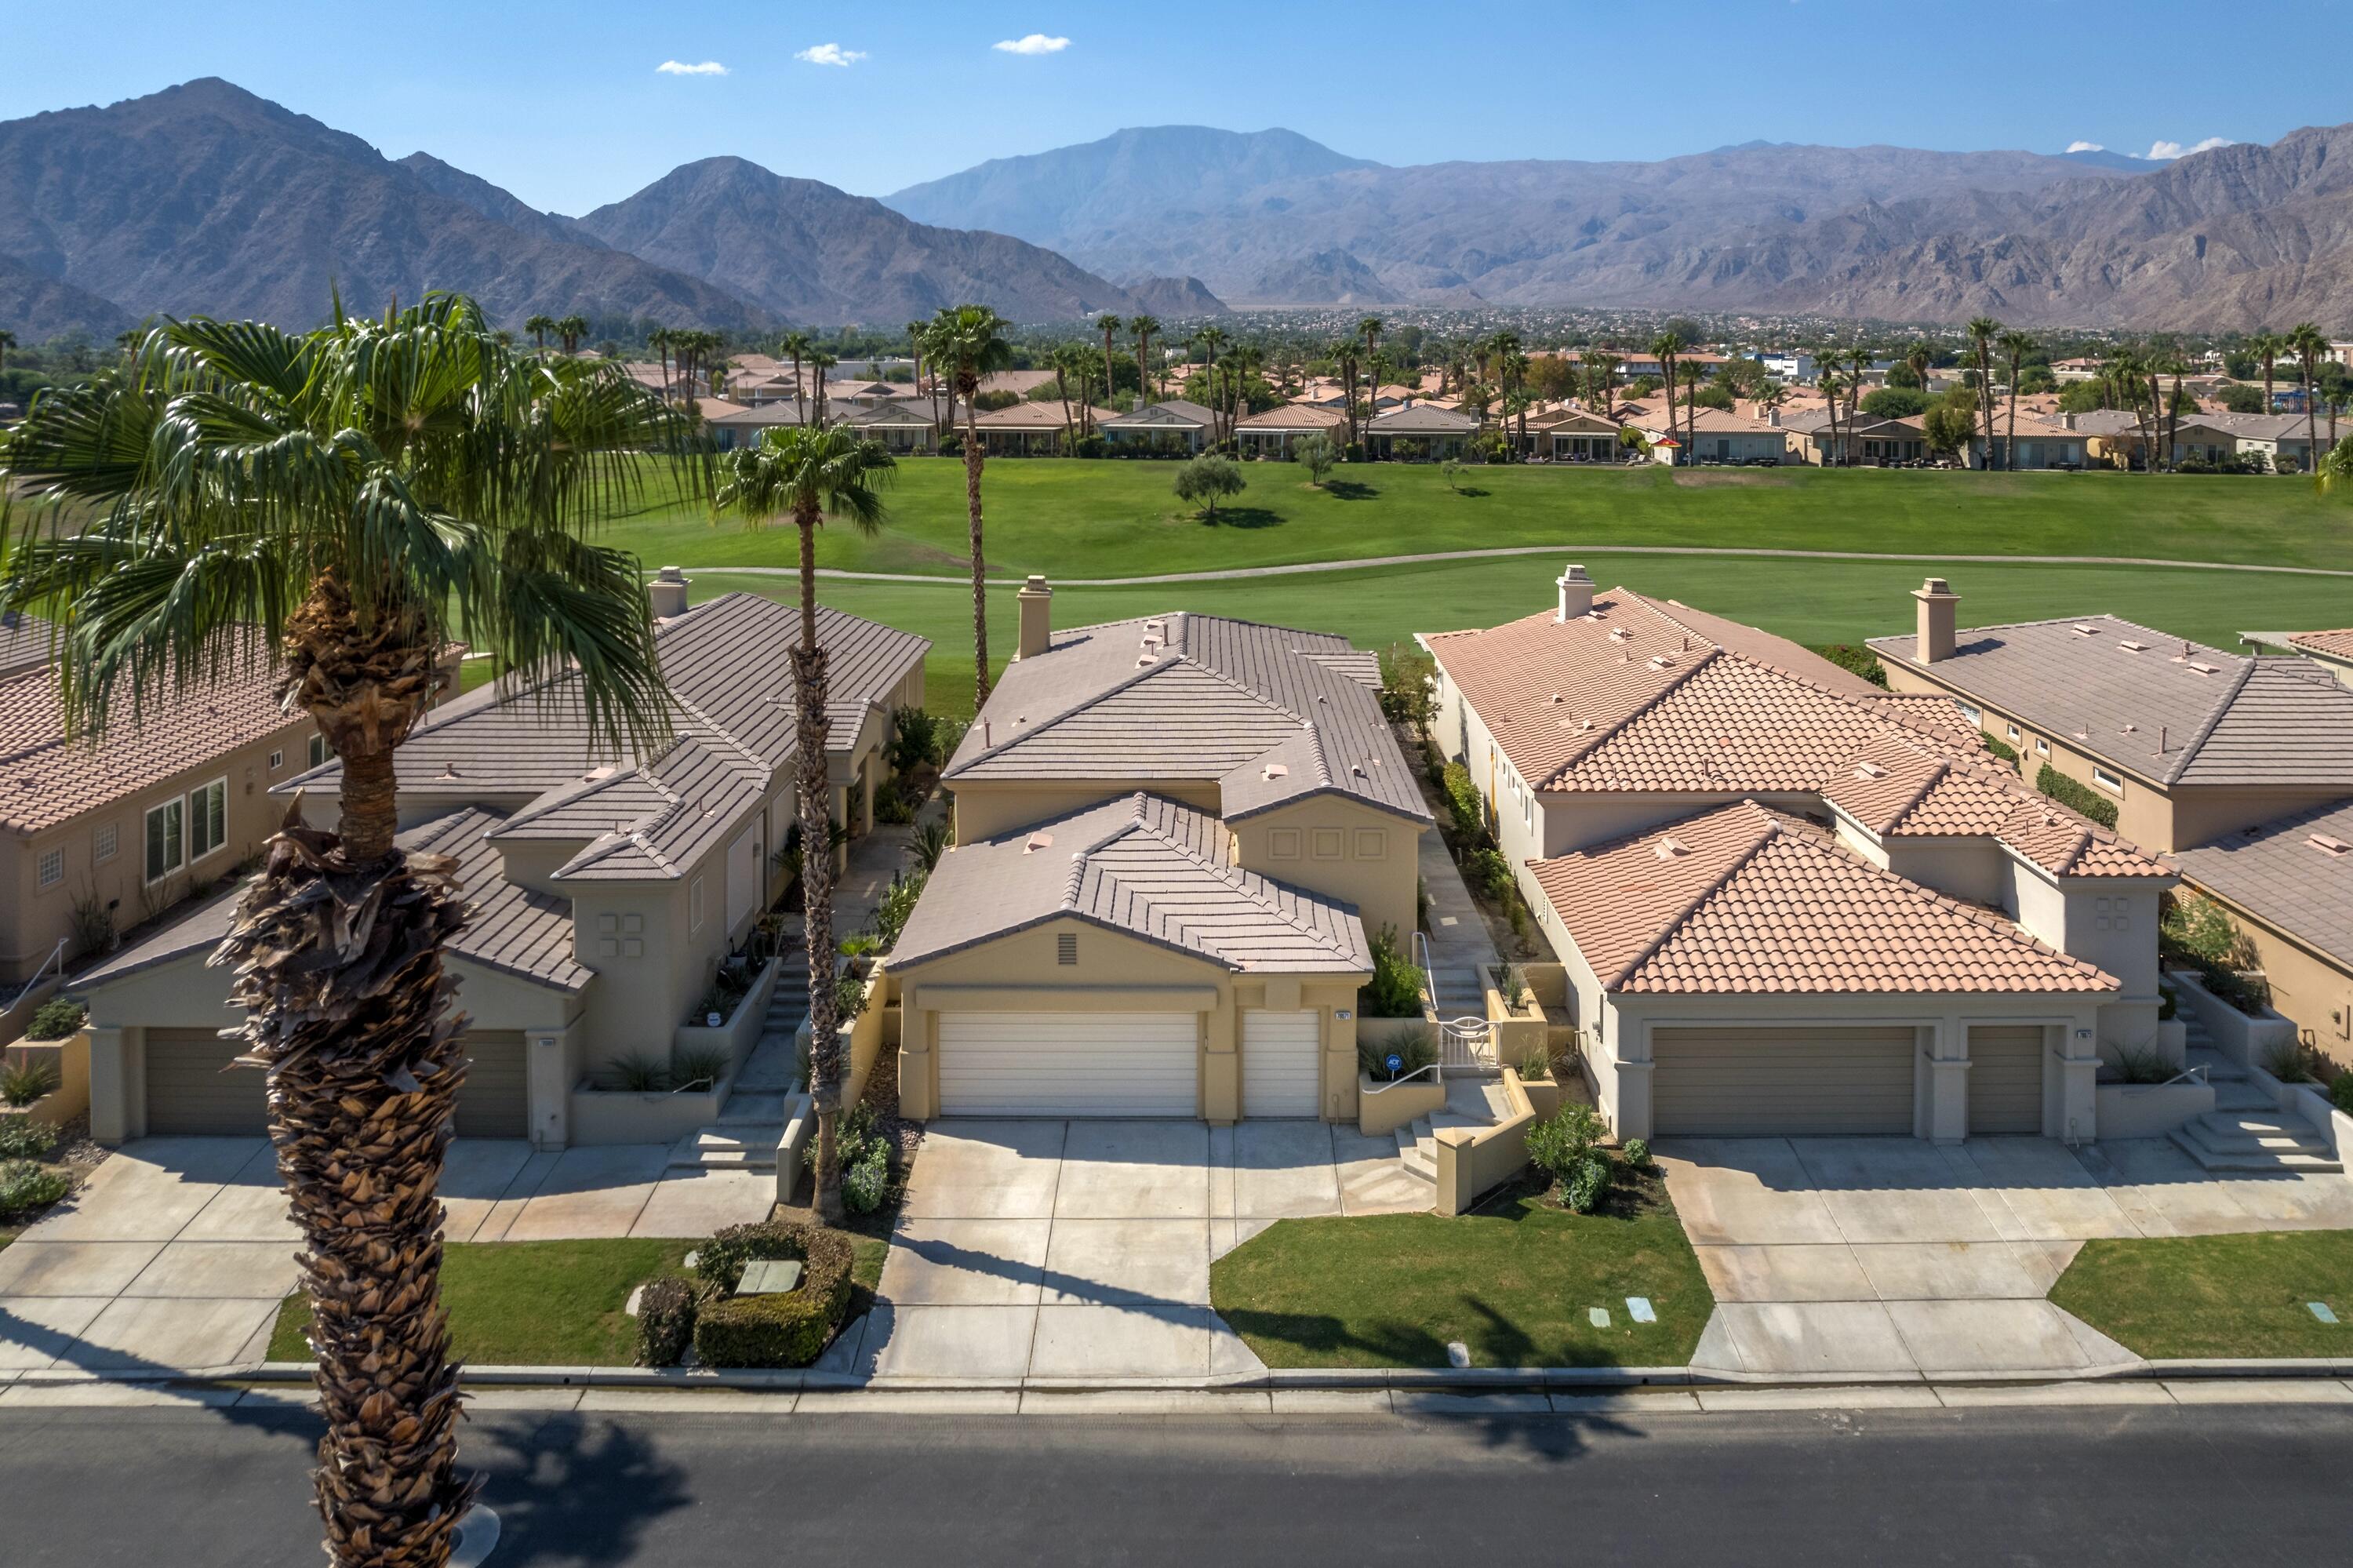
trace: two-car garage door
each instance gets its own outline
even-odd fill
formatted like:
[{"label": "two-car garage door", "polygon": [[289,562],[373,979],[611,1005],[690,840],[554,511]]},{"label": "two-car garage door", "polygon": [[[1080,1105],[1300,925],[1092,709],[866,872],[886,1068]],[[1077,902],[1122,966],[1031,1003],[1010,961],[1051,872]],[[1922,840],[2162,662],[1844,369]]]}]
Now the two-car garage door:
[{"label": "two-car garage door", "polygon": [[1653,1124],[1658,1135],[1777,1136],[1909,1135],[1914,1128],[1915,1035],[1909,1025],[1865,1027],[1661,1027],[1651,1030]]},{"label": "two-car garage door", "polygon": [[937,1020],[941,1111],[948,1116],[1007,1116],[1190,1118],[1198,1114],[1198,1013],[1192,1012],[943,1012]]},{"label": "two-car garage door", "polygon": [[[147,1131],[155,1136],[255,1136],[267,1132],[266,1079],[259,1070],[227,1068],[240,1047],[209,1030],[151,1028],[146,1031]],[[518,1031],[474,1031],[464,1037],[470,1063],[457,1105],[456,1133],[470,1138],[522,1139],[528,1133],[527,1071],[523,1035]]]}]

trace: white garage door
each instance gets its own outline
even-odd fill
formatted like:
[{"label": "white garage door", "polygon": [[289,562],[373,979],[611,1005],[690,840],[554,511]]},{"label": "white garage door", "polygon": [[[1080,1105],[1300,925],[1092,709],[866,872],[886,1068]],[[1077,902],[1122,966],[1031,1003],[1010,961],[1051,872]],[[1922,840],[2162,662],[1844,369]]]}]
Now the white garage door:
[{"label": "white garage door", "polygon": [[1296,1011],[1244,1010],[1241,1017],[1242,1115],[1250,1118],[1312,1118],[1320,1115],[1320,1012],[1314,1010]]},{"label": "white garage door", "polygon": [[939,1019],[939,1067],[942,1113],[950,1116],[1193,1117],[1198,1114],[1198,1013],[1187,1012],[943,1012]]},{"label": "white garage door", "polygon": [[1968,1029],[1968,1129],[1971,1134],[2039,1134],[2042,1129],[2042,1097],[2044,1058],[2043,1029],[2037,1025],[1976,1026]]},{"label": "white garage door", "polygon": [[1913,1131],[1915,1033],[1910,1027],[1788,1028],[1727,1026],[1714,1028],[1662,1028],[1652,1031],[1654,1129],[1660,1135],[1754,1136],[1908,1135]]}]

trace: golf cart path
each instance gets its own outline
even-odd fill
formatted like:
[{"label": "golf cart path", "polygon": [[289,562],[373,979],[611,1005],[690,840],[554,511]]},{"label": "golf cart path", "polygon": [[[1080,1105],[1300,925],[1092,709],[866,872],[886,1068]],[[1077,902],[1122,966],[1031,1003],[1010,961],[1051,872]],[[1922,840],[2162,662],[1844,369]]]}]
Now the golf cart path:
[{"label": "golf cart path", "polygon": [[[1111,577],[1058,577],[1055,586],[1111,588],[1245,579],[1526,556],[1558,556],[1581,549],[1593,556],[1620,555],[1761,557],[1939,564],[2084,566],[2222,571],[2353,578],[2353,569],[2163,558],[2065,555],[1936,554],[1838,551],[1745,546],[1692,546],[1565,542],[1548,545],[1483,548]],[[821,578],[969,588],[970,577],[819,567],[816,575]],[[703,565],[692,569],[709,573],[796,577],[797,567]],[[1016,587],[1020,577],[989,578],[992,587]]]}]

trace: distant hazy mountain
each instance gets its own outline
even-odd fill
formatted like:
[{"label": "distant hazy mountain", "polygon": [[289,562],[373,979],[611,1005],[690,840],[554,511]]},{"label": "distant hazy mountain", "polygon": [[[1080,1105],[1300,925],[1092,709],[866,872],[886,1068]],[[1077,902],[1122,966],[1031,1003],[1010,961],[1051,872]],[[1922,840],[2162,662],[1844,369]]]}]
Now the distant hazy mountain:
[{"label": "distant hazy mountain", "polygon": [[206,79],[111,106],[57,111],[0,124],[0,249],[37,273],[109,301],[134,319],[153,313],[254,317],[303,328],[326,319],[334,288],[349,306],[377,310],[391,297],[412,302],[430,288],[470,291],[497,317],[512,322],[533,312],[655,316],[719,327],[752,328],[768,320],[759,308],[701,281],[596,246],[513,228],[445,195],[363,142],[217,79]]},{"label": "distant hazy mountain", "polygon": [[954,175],[909,187],[884,198],[887,206],[925,223],[996,230],[1071,253],[1096,246],[1117,247],[1120,238],[1142,228],[1180,224],[1190,215],[1222,209],[1269,185],[1376,165],[1338,154],[1287,129],[1240,133],[1195,125],[1123,130],[1099,141],[1026,156],[992,160]]},{"label": "distant hazy mountain", "polygon": [[1230,313],[1230,308],[1196,278],[1148,277],[1127,281],[1124,285],[1138,309],[1161,317],[1198,316]]},{"label": "distant hazy mountain", "polygon": [[784,177],[740,158],[720,156],[683,165],[639,192],[579,218],[580,228],[609,245],[711,282],[791,320],[831,324],[853,321],[891,328],[957,302],[981,300],[1015,322],[1060,322],[1103,310],[1127,313],[1135,303],[1124,290],[1059,255],[1002,234],[939,228],[918,223],[871,198],[854,196],[818,182]]},{"label": "distant hazy mountain", "polygon": [[2300,132],[2273,148],[2228,147],[2166,164],[2111,154],[1950,153],[1879,146],[1848,149],[1756,142],[1656,163],[1493,162],[1392,167],[1344,157],[1286,132],[1244,136],[1176,128],[1136,131],[1029,158],[998,160],[889,198],[934,221],[1001,227],[1112,275],[1193,274],[1227,302],[1248,306],[1374,303],[1583,305],[1863,314],[1957,320],[1984,310],[2021,322],[2228,327],[2353,312],[2341,285],[2350,248],[2337,183],[2348,164],[2340,132]]},{"label": "distant hazy mountain", "polygon": [[569,217],[535,209],[500,186],[419,150],[396,162],[437,194],[460,202],[483,216],[524,233],[558,243],[585,245],[596,249],[607,249]]},{"label": "distant hazy mountain", "polygon": [[13,330],[21,343],[29,345],[75,331],[81,331],[97,342],[103,342],[136,323],[133,317],[111,302],[43,275],[14,258],[0,254],[0,325]]}]

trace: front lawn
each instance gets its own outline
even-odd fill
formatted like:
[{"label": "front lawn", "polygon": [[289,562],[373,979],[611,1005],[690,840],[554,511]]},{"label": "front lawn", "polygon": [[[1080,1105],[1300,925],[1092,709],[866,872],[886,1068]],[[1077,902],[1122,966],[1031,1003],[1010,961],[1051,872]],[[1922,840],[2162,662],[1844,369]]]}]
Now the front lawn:
[{"label": "front lawn", "polygon": [[[633,1288],[658,1275],[679,1273],[693,1240],[627,1238],[528,1243],[451,1244],[446,1247],[442,1287],[456,1355],[479,1365],[628,1365],[634,1357],[637,1325],[623,1310]],[[308,1361],[311,1353],[303,1334],[311,1318],[307,1296],[298,1291],[282,1304],[268,1352],[272,1361]]]},{"label": "front lawn", "polygon": [[[2353,1354],[2353,1231],[2301,1231],[2164,1239],[2089,1241],[2051,1292],[2051,1300],[2136,1352],[2149,1359],[2343,1357]],[[2308,1309],[2311,1302],[2321,1302],[2343,1321],[2327,1324]]]},{"label": "front lawn", "polygon": [[[1714,1300],[1658,1175],[1630,1179],[1620,1167],[1620,1188],[1601,1213],[1576,1216],[1525,1187],[1462,1217],[1423,1213],[1284,1220],[1220,1259],[1211,1269],[1214,1307],[1268,1365],[1288,1367],[1444,1367],[1448,1340],[1462,1340],[1477,1366],[1680,1365],[1690,1360]],[[1636,1324],[1627,1305],[1628,1297],[1648,1298],[1658,1321]],[[1591,1321],[1596,1307],[1608,1312],[1606,1328]]]}]

